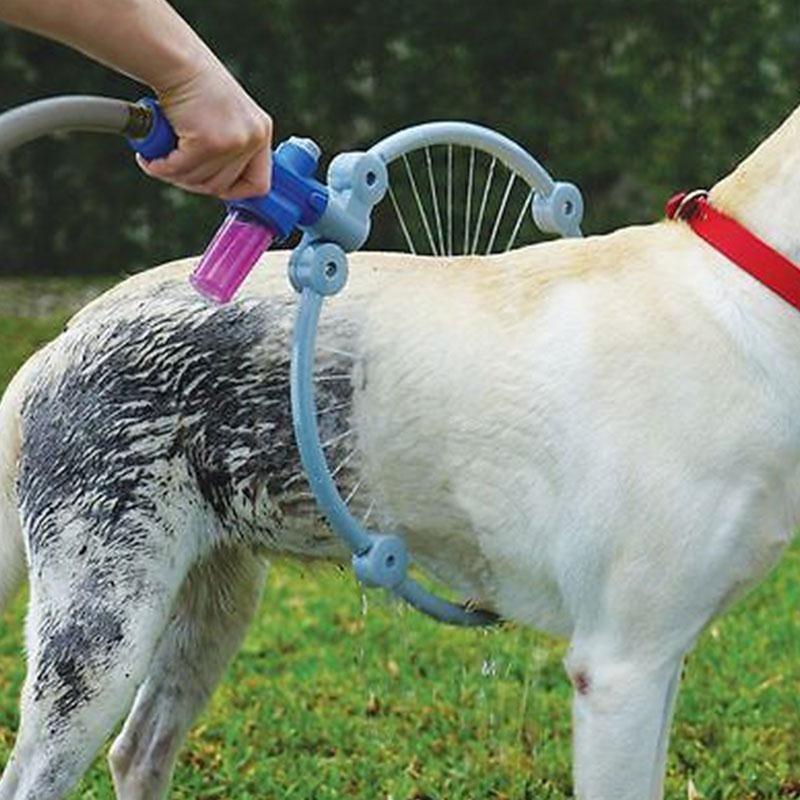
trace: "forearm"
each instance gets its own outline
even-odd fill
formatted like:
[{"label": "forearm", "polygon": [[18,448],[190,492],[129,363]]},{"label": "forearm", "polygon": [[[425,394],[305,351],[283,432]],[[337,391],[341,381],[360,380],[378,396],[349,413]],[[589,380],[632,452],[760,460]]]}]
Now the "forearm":
[{"label": "forearm", "polygon": [[165,0],[0,0],[0,20],[59,41],[153,88],[178,138],[178,147],[163,158],[140,164],[147,173],[185,189],[231,199],[264,194],[269,190],[272,124],[268,114],[249,96],[190,27]]},{"label": "forearm", "polygon": [[81,51],[93,58],[163,93],[191,79],[203,69],[216,61],[215,57],[177,12],[163,0],[0,0],[0,20],[52,38]]}]

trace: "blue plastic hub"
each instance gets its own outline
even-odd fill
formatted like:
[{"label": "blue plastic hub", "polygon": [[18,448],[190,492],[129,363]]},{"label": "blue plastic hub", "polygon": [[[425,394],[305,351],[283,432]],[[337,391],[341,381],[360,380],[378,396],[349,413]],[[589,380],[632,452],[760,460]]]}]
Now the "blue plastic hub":
[{"label": "blue plastic hub", "polygon": [[274,151],[272,165],[272,178],[270,192],[263,196],[228,202],[228,208],[243,210],[273,229],[284,239],[298,227],[307,227],[318,221],[327,208],[329,196],[327,187],[313,177],[317,167],[320,150],[312,140],[292,137]]}]

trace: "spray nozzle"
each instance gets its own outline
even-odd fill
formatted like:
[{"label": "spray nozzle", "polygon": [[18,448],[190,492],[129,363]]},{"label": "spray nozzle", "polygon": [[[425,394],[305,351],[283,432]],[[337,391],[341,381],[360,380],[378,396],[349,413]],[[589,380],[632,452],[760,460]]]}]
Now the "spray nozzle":
[{"label": "spray nozzle", "polygon": [[320,153],[319,147],[312,140],[292,137],[277,148],[273,155],[271,188],[267,195],[228,202],[228,215],[206,250],[190,280],[197,290],[210,299],[223,303],[230,300],[258,259],[275,241],[285,238],[298,227],[310,226],[321,217],[328,203],[328,190],[314,178]]},{"label": "spray nozzle", "polygon": [[[371,153],[342,153],[331,162],[328,172],[328,186],[314,178],[321,151],[312,139],[292,137],[279,145],[273,154],[270,191],[266,195],[227,202],[228,215],[207,248],[191,279],[194,286],[207,297],[221,303],[229,301],[262,253],[276,241],[284,239],[297,229],[304,231],[305,237],[293,252],[289,275],[296,289],[302,289],[304,256],[306,249],[318,242],[330,242],[346,252],[358,249],[369,235],[371,210],[388,189],[387,166],[381,157]],[[128,139],[133,149],[149,159],[164,157],[177,145],[178,139],[157,102],[151,98],[146,98],[130,108]]]},{"label": "spray nozzle", "polygon": [[[296,228],[310,226],[321,217],[328,205],[328,189],[314,178],[320,155],[320,147],[311,139],[293,137],[279,145],[273,154],[270,192],[262,196],[227,202],[228,214],[207,248],[191,279],[192,284],[204,295],[220,303],[229,301],[262,253],[276,241],[288,237]],[[167,156],[178,145],[178,138],[157,101],[151,98],[144,98],[130,108],[128,143],[134,150],[148,160]]]}]

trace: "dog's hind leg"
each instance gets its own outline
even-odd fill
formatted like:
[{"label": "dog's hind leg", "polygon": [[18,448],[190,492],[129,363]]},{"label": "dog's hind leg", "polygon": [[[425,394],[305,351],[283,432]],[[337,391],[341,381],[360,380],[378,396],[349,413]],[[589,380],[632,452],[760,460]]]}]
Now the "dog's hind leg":
[{"label": "dog's hind leg", "polygon": [[573,643],[567,662],[567,668],[574,685],[573,711],[575,774],[575,793],[578,800],[661,800],[670,720],[677,690],[682,656],[655,660],[629,651],[618,657]]},{"label": "dog's hind leg", "polygon": [[132,711],[108,756],[117,796],[121,800],[156,800],[166,796],[177,752],[195,716],[202,710],[230,659],[237,649],[257,607],[265,572],[265,561],[244,548],[219,548],[190,573],[179,597],[174,614],[159,646],[145,681],[139,690]]},{"label": "dog's hind leg", "polygon": [[[91,533],[79,535],[94,548],[79,561],[68,550],[78,533],[75,528],[82,524],[73,521],[72,530],[33,553],[30,576],[31,591],[27,625],[28,671],[23,689],[21,723],[12,756],[0,783],[0,800],[61,800],[73,788],[120,717],[128,710],[136,689],[145,678],[158,641],[166,625],[188,564],[174,546],[157,548],[143,539],[137,543],[129,538],[130,551],[116,553],[114,544],[93,543]],[[126,541],[125,531],[118,531],[118,541]]]}]

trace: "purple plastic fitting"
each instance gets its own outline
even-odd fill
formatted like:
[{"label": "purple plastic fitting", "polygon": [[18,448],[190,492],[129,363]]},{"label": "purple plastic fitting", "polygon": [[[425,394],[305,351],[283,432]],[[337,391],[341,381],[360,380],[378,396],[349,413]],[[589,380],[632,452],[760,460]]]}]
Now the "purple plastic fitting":
[{"label": "purple plastic fitting", "polygon": [[228,303],[262,254],[269,248],[276,237],[276,232],[246,212],[236,209],[232,209],[212,239],[190,279],[192,285],[206,297],[218,303]]}]

